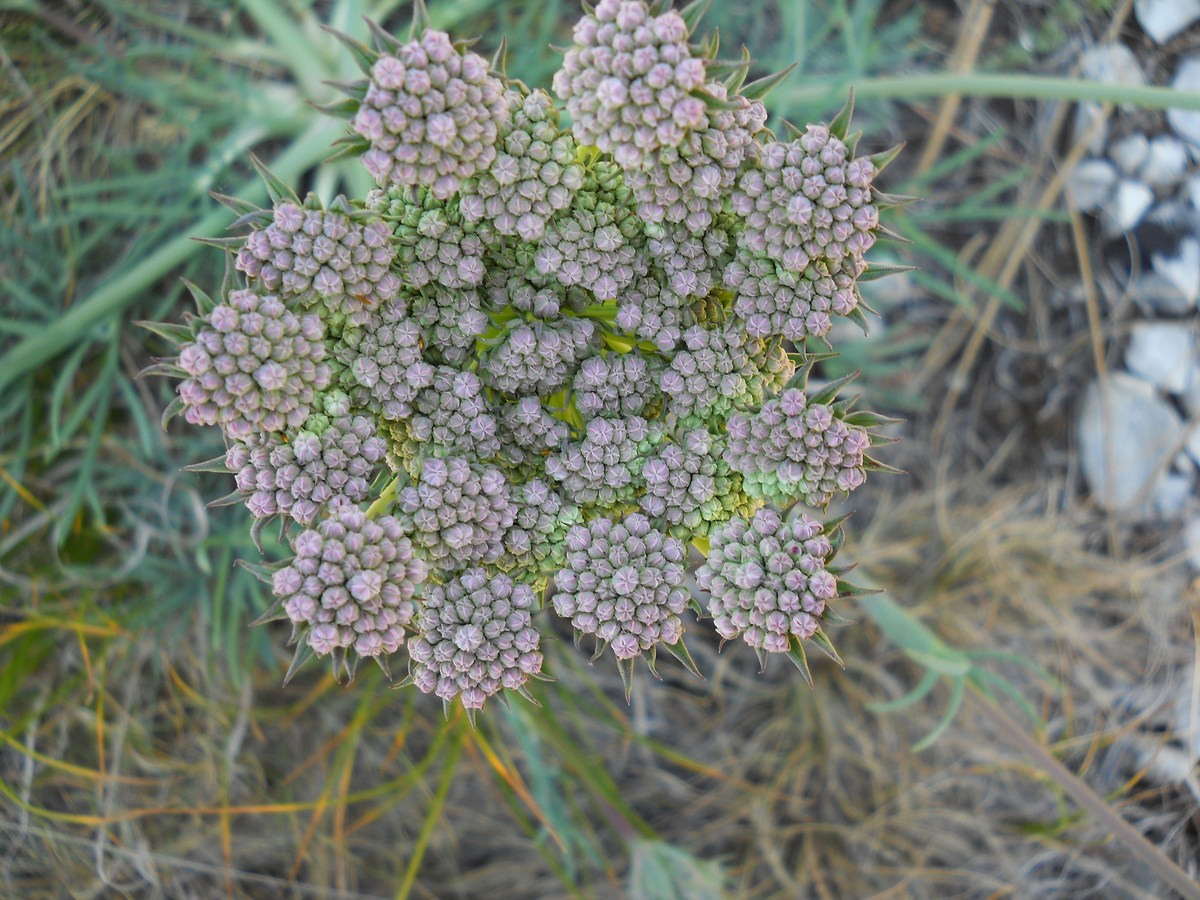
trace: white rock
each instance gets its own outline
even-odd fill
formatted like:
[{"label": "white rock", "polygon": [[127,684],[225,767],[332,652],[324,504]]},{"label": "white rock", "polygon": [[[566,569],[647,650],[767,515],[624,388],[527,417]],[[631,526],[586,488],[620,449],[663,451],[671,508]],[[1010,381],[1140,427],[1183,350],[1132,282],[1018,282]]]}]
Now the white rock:
[{"label": "white rock", "polygon": [[1081,75],[1088,80],[1117,85],[1144,85],[1146,81],[1144,73],[1133,51],[1120,42],[1093,46],[1080,55]]},{"label": "white rock", "polygon": [[1185,187],[1185,192],[1191,204],[1194,209],[1200,211],[1200,175],[1194,175],[1188,178]]},{"label": "white rock", "polygon": [[1189,475],[1172,472],[1164,475],[1155,490],[1152,505],[1155,514],[1164,519],[1175,520],[1183,516],[1195,494],[1194,478]]},{"label": "white rock", "polygon": [[1184,449],[1187,454],[1191,457],[1193,461],[1200,461],[1200,424],[1192,423],[1189,428]]},{"label": "white rock", "polygon": [[1123,179],[1118,184],[1108,202],[1104,204],[1104,223],[1106,232],[1112,237],[1131,231],[1141,220],[1154,202],[1154,193],[1148,185],[1131,179]]},{"label": "white rock", "polygon": [[1200,296],[1200,241],[1193,237],[1181,239],[1176,256],[1155,253],[1151,254],[1151,264],[1154,271],[1179,292],[1179,297],[1185,302],[1185,308],[1195,307]]},{"label": "white rock", "polygon": [[1146,160],[1150,147],[1150,143],[1147,137],[1141,133],[1135,133],[1114,142],[1108,151],[1109,156],[1119,169],[1126,175],[1135,175]]},{"label": "white rock", "polygon": [[1134,9],[1138,21],[1143,30],[1158,44],[1164,44],[1174,37],[1200,18],[1200,0],[1135,0]]},{"label": "white rock", "polygon": [[1107,378],[1107,389],[1103,394],[1097,381],[1087,387],[1077,423],[1082,471],[1096,502],[1109,511],[1141,517],[1153,515],[1155,494],[1161,489],[1170,493],[1171,487],[1163,487],[1167,468],[1183,436],[1183,425],[1178,415],[1158,395],[1151,384],[1126,373],[1114,372]]},{"label": "white rock", "polygon": [[1183,532],[1188,561],[1194,569],[1200,571],[1200,517],[1193,517],[1185,524]]},{"label": "white rock", "polygon": [[[1200,111],[1195,111],[1172,108],[1167,110],[1167,120],[1175,133],[1192,145],[1191,150],[1194,156],[1200,148]],[[1200,56],[1191,56],[1181,62],[1172,85],[1176,90],[1200,93]]]},{"label": "white rock", "polygon": [[1183,142],[1170,135],[1160,135],[1149,142],[1149,151],[1138,173],[1142,181],[1153,187],[1159,188],[1168,187],[1175,184],[1181,180],[1187,167],[1188,161],[1187,150]]},{"label": "white rock", "polygon": [[[1107,84],[1130,85],[1141,85],[1145,83],[1145,76],[1136,58],[1130,49],[1122,44],[1116,43],[1091,47],[1080,55],[1080,68],[1083,79]],[[1074,141],[1085,142],[1092,154],[1100,154],[1103,150],[1107,136],[1107,126],[1102,120],[1100,104],[1090,101],[1077,103],[1074,124]]]},{"label": "white rock", "polygon": [[[1129,734],[1137,767],[1144,770],[1147,778],[1157,783],[1186,785],[1196,799],[1200,801],[1200,711],[1200,695],[1194,663],[1177,668],[1168,667],[1165,672],[1165,683],[1161,674],[1156,678],[1144,680],[1128,694],[1129,708],[1144,722]],[[1185,542],[1192,565],[1200,570],[1196,543],[1200,538],[1200,520],[1193,519],[1184,526]]]},{"label": "white rock", "polygon": [[1128,297],[1141,309],[1149,314],[1184,315],[1195,311],[1196,301],[1183,295],[1175,284],[1153,270],[1148,270],[1140,273],[1129,281],[1126,287]]},{"label": "white rock", "polygon": [[1064,184],[1068,203],[1073,210],[1089,212],[1097,208],[1109,198],[1117,179],[1117,172],[1111,164],[1103,159],[1084,159],[1067,174]]},{"label": "white rock", "polygon": [[1126,368],[1163,391],[1175,394],[1183,394],[1198,374],[1198,359],[1195,335],[1190,325],[1177,322],[1154,321],[1136,323],[1132,330],[1130,343],[1125,355]]},{"label": "white rock", "polygon": [[1072,136],[1073,142],[1085,144],[1087,149],[1091,154],[1098,155],[1103,153],[1107,142],[1108,130],[1107,119],[1102,116],[1101,106],[1097,103],[1090,101],[1082,101],[1076,105]]}]

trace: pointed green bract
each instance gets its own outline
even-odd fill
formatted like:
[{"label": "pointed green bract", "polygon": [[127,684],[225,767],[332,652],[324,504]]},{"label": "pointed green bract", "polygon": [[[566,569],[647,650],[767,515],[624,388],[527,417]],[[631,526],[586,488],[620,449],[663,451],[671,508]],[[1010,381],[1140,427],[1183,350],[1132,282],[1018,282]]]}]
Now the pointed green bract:
[{"label": "pointed green bract", "polygon": [[900,143],[891,148],[872,155],[867,158],[874,166],[877,173],[883,171],[891,162],[895,160],[903,149],[906,144]]},{"label": "pointed green bract", "polygon": [[137,321],[133,323],[158,335],[173,344],[177,344],[183,341],[191,339],[192,331],[188,326],[169,323],[160,323],[144,321]]},{"label": "pointed green bract", "polygon": [[762,100],[789,75],[798,65],[794,63],[787,67],[770,75],[765,76],[747,84],[738,91],[739,95],[750,100]]},{"label": "pointed green bract", "polygon": [[[354,61],[363,74],[369,75],[372,66],[377,58],[377,54],[365,45],[348,35],[323,23],[320,27],[335,38],[349,50]],[[368,25],[372,24],[368,21]]]},{"label": "pointed green bract", "polygon": [[[413,0],[413,14],[409,37],[410,41],[419,40],[426,30],[432,27],[430,16],[424,0]],[[380,29],[384,39],[395,40]]]},{"label": "pointed green bract", "polygon": [[790,642],[787,652],[789,658],[799,671],[809,688],[813,688],[814,684],[804,648],[800,640],[793,638]]},{"label": "pointed green bract", "polygon": [[712,0],[693,0],[680,10],[679,13],[687,26],[688,34],[691,35],[699,25],[700,21],[711,6]]},{"label": "pointed green bract", "polygon": [[829,130],[831,134],[840,139],[844,140],[848,134],[854,106],[854,93],[852,87],[846,102],[842,108],[829,125]]},{"label": "pointed green bract", "polygon": [[870,263],[859,276],[859,282],[871,281],[916,270],[917,267],[899,264]]},{"label": "pointed green bract", "polygon": [[254,154],[250,152],[249,157],[254,167],[266,185],[271,200],[275,203],[287,200],[300,204],[300,200],[295,191],[271,172],[269,168]]},{"label": "pointed green bract", "polygon": [[617,667],[623,684],[626,701],[630,701],[634,674],[634,658],[618,658],[617,663]]}]

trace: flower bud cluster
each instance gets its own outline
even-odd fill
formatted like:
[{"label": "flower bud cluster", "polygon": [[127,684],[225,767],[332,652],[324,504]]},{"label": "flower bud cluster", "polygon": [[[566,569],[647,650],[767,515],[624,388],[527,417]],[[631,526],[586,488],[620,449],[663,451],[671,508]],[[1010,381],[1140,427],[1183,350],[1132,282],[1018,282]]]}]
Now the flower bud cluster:
[{"label": "flower bud cluster", "polygon": [[610,353],[603,356],[593,356],[583,361],[573,380],[573,388],[576,407],[583,417],[607,416],[611,417],[642,416],[661,399],[656,379],[662,364],[656,358],[632,353]]},{"label": "flower bud cluster", "polygon": [[678,351],[660,377],[659,386],[666,398],[668,411],[675,413],[684,426],[698,425],[727,415],[731,409],[742,406],[753,406],[762,401],[764,393],[791,375],[791,364],[781,350],[750,337],[744,330],[731,325],[710,329],[697,324],[686,330],[682,336],[683,348]]},{"label": "flower bud cluster", "polygon": [[729,442],[725,457],[731,466],[743,474],[747,492],[784,505],[798,498],[810,507],[826,507],[836,491],[848,493],[865,482],[864,455],[872,440],[865,428],[846,424],[834,406],[810,402],[802,390],[791,388],[766,401],[753,416],[737,412],[730,415],[727,424]]},{"label": "flower bud cluster", "polygon": [[425,459],[414,482],[397,493],[397,514],[412,536],[421,553],[444,572],[453,572],[465,566],[496,563],[503,555],[503,536],[513,521],[515,510],[510,495],[510,484],[498,468],[479,465],[457,457]]},{"label": "flower bud cluster", "polygon": [[402,270],[406,285],[417,288],[433,285],[454,289],[477,287],[483,282],[486,272],[484,259],[493,236],[488,222],[475,223],[464,218],[460,208],[460,198],[441,199],[428,189],[392,188],[386,191],[375,191],[368,199],[368,207],[381,215],[392,226],[397,249],[396,265]]},{"label": "flower bud cluster", "polygon": [[709,82],[705,92],[721,101],[741,104],[738,109],[710,111],[708,127],[689,131],[678,146],[667,145],[650,154],[640,168],[627,170],[626,181],[638,204],[638,214],[648,223],[669,222],[683,224],[690,233],[699,234],[711,228],[716,217],[729,209],[728,198],[754,141],[754,135],[764,129],[767,113],[762,101],[728,97],[725,85]]},{"label": "flower bud cluster", "polygon": [[683,328],[694,323],[688,299],[678,294],[651,276],[637,278],[634,283],[620,294],[614,320],[616,328],[641,340],[652,342],[662,353],[675,349],[681,338]]},{"label": "flower bud cluster", "polygon": [[186,377],[177,388],[187,421],[196,425],[219,425],[230,440],[246,440],[257,434],[300,427],[311,413],[315,399],[331,383],[332,370],[325,360],[324,325],[316,314],[298,315],[287,308],[279,297],[247,289],[231,291],[226,302],[214,306],[192,341],[182,344],[176,364]]},{"label": "flower bud cluster", "polygon": [[398,455],[404,458],[414,456],[423,446],[434,451],[483,460],[494,456],[500,451],[497,424],[492,407],[484,393],[484,385],[474,372],[464,371],[448,366],[436,366],[430,385],[417,393],[409,416],[395,423],[390,431],[400,446]]},{"label": "flower bud cluster", "polygon": [[647,226],[647,248],[657,268],[661,270],[670,291],[682,297],[705,297],[721,280],[721,269],[728,254],[730,239],[726,231],[717,226],[701,235],[692,234],[684,224]]},{"label": "flower bud cluster", "polygon": [[663,438],[659,422],[649,422],[638,415],[622,418],[592,418],[587,423],[581,440],[569,442],[558,452],[547,457],[545,463],[546,474],[561,484],[564,495],[580,506],[616,507],[633,499],[639,487],[638,480],[647,452]]},{"label": "flower bud cluster", "polygon": [[574,373],[580,360],[595,351],[596,325],[589,319],[566,316],[548,324],[538,321],[513,320],[480,362],[480,375],[488,386],[507,395],[533,394],[552,395],[566,384]]},{"label": "flower bud cluster", "polygon": [[508,104],[502,82],[490,73],[488,61],[471,51],[458,51],[446,33],[427,28],[419,39],[397,46],[394,54],[382,53],[371,66],[368,86],[351,126],[371,144],[361,159],[379,185],[425,186],[437,197],[444,200],[457,192],[462,181],[487,168],[493,161],[500,127],[508,114]]},{"label": "flower bud cluster", "polygon": [[687,554],[683,542],[653,528],[649,520],[641,513],[631,513],[618,523],[606,517],[573,526],[566,535],[564,565],[554,577],[556,589],[552,599],[556,613],[570,620],[577,633],[595,635],[597,640],[611,646],[618,659],[629,659],[660,644],[677,645],[684,631],[680,615],[689,603],[689,593],[683,586]]},{"label": "flower bud cluster", "polygon": [[421,331],[417,321],[407,316],[404,306],[397,302],[388,303],[360,329],[348,329],[337,346],[339,358],[347,366],[351,383],[365,389],[368,399],[363,403],[385,419],[396,420],[411,414],[411,403],[420,389],[432,386],[435,368],[422,358]]},{"label": "flower bud cluster", "polygon": [[697,584],[710,592],[709,610],[717,632],[725,639],[743,638],[751,647],[768,652],[788,652],[796,640],[810,638],[819,628],[827,602],[838,596],[838,580],[827,568],[835,549],[819,522],[804,515],[788,521],[775,508],[760,509],[749,521],[739,516],[712,530],[707,561],[697,572]]},{"label": "flower bud cluster", "polygon": [[537,241],[543,237],[547,222],[556,211],[566,208],[583,182],[584,169],[576,160],[576,144],[570,133],[559,131],[553,101],[545,91],[538,89],[523,97],[518,91],[510,91],[507,97],[512,117],[502,125],[498,154],[490,167],[464,187],[461,202],[462,217],[469,222],[487,221],[498,235],[517,236],[524,241]]},{"label": "flower bud cluster", "polygon": [[646,491],[638,500],[641,511],[670,533],[680,537],[704,536],[714,524],[725,521],[733,515],[751,513],[756,506],[742,490],[742,479],[724,459],[725,440],[703,428],[685,431],[674,441],[660,445],[648,458],[641,472]]},{"label": "flower bud cluster", "polygon": [[334,316],[343,315],[354,325],[365,322],[373,310],[396,297],[402,284],[390,268],[395,257],[389,228],[379,220],[365,221],[348,213],[348,202],[340,195],[326,211],[312,195],[304,207],[288,199],[274,204],[270,225],[250,232],[236,258],[236,267],[266,291],[276,293],[286,301],[298,296],[307,305],[320,299]]},{"label": "flower bud cluster", "polygon": [[505,557],[500,564],[513,578],[531,583],[538,589],[544,588],[548,578],[561,568],[564,560],[564,540],[569,529],[582,520],[580,508],[565,499],[560,492],[543,479],[534,478],[512,488],[512,499],[516,510],[513,523],[504,536]]},{"label": "flower bud cluster", "polygon": [[724,273],[724,287],[734,293],[733,313],[744,322],[746,332],[756,337],[779,335],[794,342],[802,342],[809,337],[824,338],[832,326],[832,315],[847,316],[857,308],[859,299],[854,279],[849,273],[841,270],[831,275],[825,262],[815,262],[799,273],[789,271],[771,260],[740,251]]},{"label": "flower bud cluster", "polygon": [[629,190],[624,186],[621,170],[611,163],[601,160],[588,169],[583,185],[573,199],[572,205],[549,224],[534,256],[534,263],[539,274],[556,278],[563,286],[584,286],[600,300],[611,300],[645,270],[646,262],[638,253],[637,243],[641,235],[642,225],[635,212]]},{"label": "flower bud cluster", "polygon": [[538,396],[523,396],[511,402],[499,404],[496,408],[501,453],[513,466],[530,465],[543,455],[558,450],[570,438],[570,428],[565,421],[554,416]]},{"label": "flower bud cluster", "polygon": [[529,678],[541,673],[543,659],[538,631],[533,627],[531,614],[537,608],[533,589],[502,574],[492,574],[481,568],[469,568],[441,585],[431,585],[425,592],[416,622],[416,636],[408,645],[413,683],[423,692],[435,694],[447,703],[460,696],[467,711],[481,708],[486,700],[504,689],[522,691]]},{"label": "flower bud cluster", "polygon": [[706,103],[694,94],[706,85],[704,61],[692,57],[688,45],[688,24],[673,9],[658,16],[651,15],[645,4],[628,0],[600,0],[592,14],[584,16],[574,28],[574,41],[553,81],[554,92],[566,102],[578,143],[611,153],[615,161],[625,169],[638,169],[650,154],[661,147],[680,145],[688,130],[702,128],[708,124]]},{"label": "flower bud cluster", "polygon": [[377,433],[373,419],[363,415],[347,416],[330,419],[314,415],[304,428],[286,441],[274,434],[231,444],[225,456],[226,467],[234,474],[238,491],[247,495],[246,506],[255,518],[285,515],[305,526],[314,525],[326,504],[339,497],[356,504],[368,499],[371,480],[386,456],[386,442]]},{"label": "flower bud cluster", "polygon": [[339,648],[352,649],[360,658],[395,653],[404,642],[404,628],[416,614],[413,598],[429,573],[425,562],[414,555],[413,546],[399,520],[386,514],[370,520],[358,506],[344,502],[334,504],[314,528],[299,533],[290,541],[295,558],[272,575],[273,590],[289,620],[305,629],[305,641],[321,657]]},{"label": "flower bud cluster", "polygon": [[879,222],[870,187],[876,170],[869,158],[850,159],[850,149],[825,126],[809,125],[803,135],[788,143],[770,142],[757,149],[757,166],[742,173],[732,197],[733,210],[745,220],[745,228],[739,237],[739,246],[753,254],[764,255],[788,271],[800,274],[814,262],[825,261],[833,271],[841,268],[844,259],[856,264],[873,244]]},{"label": "flower bud cluster", "polygon": [[528,313],[546,320],[555,319],[564,308],[576,312],[582,312],[592,300],[582,286],[564,287],[553,278],[538,275],[536,270],[530,270],[532,263],[532,254],[524,254],[528,257],[521,266],[517,260],[517,266],[499,265],[489,270],[486,288],[488,301],[495,310],[502,310],[509,306],[518,311]]},{"label": "flower bud cluster", "polygon": [[412,319],[420,326],[426,359],[457,366],[467,363],[475,354],[477,338],[487,332],[490,322],[482,307],[482,299],[476,290],[457,290],[435,287],[427,288],[411,302]]},{"label": "flower bud cluster", "polygon": [[[836,398],[838,383],[810,395],[804,386],[838,315],[864,322],[857,285],[883,209],[900,202],[871,186],[892,153],[854,159],[848,111],[781,142],[766,130],[762,98],[783,73],[744,85],[744,67],[718,56],[716,35],[689,40],[703,2],[673,12],[670,0],[591,0],[553,85],[572,123],[564,130],[551,93],[531,90],[429,25],[423,2],[416,0],[410,40],[401,42],[372,25],[373,49],[341,34],[366,78],[343,87],[350,98],[328,110],[351,121],[343,153],[358,153],[379,185],[363,200],[299,201],[284,183],[259,166],[275,204],[269,211],[223,197],[252,233],[228,240],[251,287],[215,300],[196,289],[197,316],[152,330],[179,345],[179,355],[151,368],[183,379],[169,413],[223,428],[237,491],[258,521],[278,514],[292,530],[295,558],[275,573],[275,591],[305,644],[353,674],[354,659],[394,652],[412,631],[409,673],[420,688],[475,710],[504,687],[522,692],[543,663],[532,621],[536,592],[556,582],[555,610],[614,652],[627,691],[635,658],[645,652],[652,669],[659,643],[694,669],[681,641],[687,544],[714,549],[702,576],[721,635],[743,637],[760,651],[786,651],[805,673],[799,640],[818,634],[826,600],[847,589],[828,568],[836,532],[762,508],[764,502],[823,505],[882,465],[866,455],[873,428],[888,421]],[[394,477],[375,480],[382,461]]]}]

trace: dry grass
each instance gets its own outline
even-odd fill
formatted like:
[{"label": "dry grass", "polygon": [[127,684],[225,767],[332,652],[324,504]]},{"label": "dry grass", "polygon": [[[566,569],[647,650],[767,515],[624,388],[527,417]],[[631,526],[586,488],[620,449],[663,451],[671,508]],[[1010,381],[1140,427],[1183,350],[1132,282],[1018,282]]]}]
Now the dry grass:
[{"label": "dry grass", "polygon": [[[725,859],[741,897],[1162,896],[1145,870],[1078,814],[1050,780],[977,716],[965,712],[932,750],[914,755],[909,746],[935,726],[946,699],[940,691],[903,713],[872,713],[869,704],[898,697],[916,681],[916,669],[866,624],[843,630],[840,643],[848,670],[818,664],[811,693],[780,663],[760,676],[750,653],[697,640],[692,651],[710,680],[693,684],[673,670],[661,685],[644,678],[630,710],[623,709],[616,673],[587,669],[564,643],[555,668],[562,683],[542,696],[564,720],[579,715],[578,736],[608,768],[630,806],[665,838],[702,857]],[[5,782],[13,792],[5,817],[7,894],[16,897],[56,896],[68,884],[77,895],[154,897],[390,896],[430,804],[442,760],[440,710],[421,699],[388,693],[374,677],[350,690],[314,676],[282,691],[275,673],[259,673],[238,693],[180,646],[168,655],[149,638],[77,637],[61,631],[22,726],[7,736]],[[1014,664],[998,668],[1037,706],[1049,748],[1184,867],[1200,858],[1200,820],[1187,787],[1148,778],[1143,768],[1168,738],[1150,729],[1165,711],[1153,703],[1193,662],[1195,595],[1176,561],[1152,556],[1120,561],[1096,548],[1094,523],[1047,507],[1047,489],[959,482],[941,499],[927,491],[884,497],[853,543],[872,576],[958,647],[1009,652],[1044,665],[1064,687],[1060,694]],[[561,881],[517,825],[487,751],[516,758],[497,765],[518,785],[547,775],[567,791],[572,761],[548,747],[535,774],[516,740],[520,718],[496,711],[467,745],[420,873],[418,896],[568,897]],[[578,857],[587,897],[623,896],[622,843],[604,828],[603,811],[570,791],[596,831],[587,838],[611,867]],[[17,803],[29,800],[41,814],[23,817]]]},{"label": "dry grass", "polygon": [[[911,746],[937,726],[949,697],[944,685],[903,712],[877,713],[872,705],[904,696],[923,672],[865,620],[837,635],[847,671],[814,660],[813,691],[777,660],[763,675],[745,647],[718,648],[701,625],[689,645],[708,681],[696,682],[665,661],[661,684],[642,673],[630,707],[607,660],[590,669],[560,630],[549,656],[559,683],[539,690],[546,717],[520,705],[488,712],[476,734],[413,691],[393,694],[374,672],[348,690],[313,668],[282,690],[281,669],[247,664],[239,681],[222,662],[227,648],[199,609],[171,640],[120,621],[136,587],[33,577],[2,582],[0,624],[0,896],[18,898],[391,897],[411,877],[413,898],[626,897],[628,833],[643,824],[700,858],[724,861],[734,896],[747,898],[1162,897],[1166,889],[970,704],[931,750],[913,753]],[[1007,653],[1047,669],[1058,688],[1012,660],[985,660],[1035,706],[1039,724],[1012,714],[1109,804],[1195,877],[1200,844],[1193,762],[1176,747],[1174,697],[1187,696],[1195,677],[1197,597],[1173,534],[1114,525],[1081,503],[1064,423],[1073,389],[1092,374],[1114,329],[1095,306],[1063,313],[1045,299],[1079,260],[1096,262],[1085,228],[1015,219],[953,245],[968,265],[1022,294],[1029,311],[1021,316],[986,298],[955,313],[927,296],[906,302],[901,326],[929,342],[922,370],[890,378],[888,387],[926,396],[889,460],[912,473],[865,489],[848,547],[868,577],[958,649]],[[1027,205],[1054,207],[1054,121],[1019,106],[1012,138],[938,185],[939,200],[969,193],[1032,156],[1045,177],[1028,179]],[[155,116],[64,83],[49,126],[89,135],[151,127]],[[48,529],[30,512],[5,521],[4,540],[30,525],[6,562],[32,574],[45,563]],[[957,129],[949,101],[944,115],[923,109],[940,140],[970,142],[996,109],[974,103]],[[986,41],[992,6],[974,3],[951,66],[966,72]],[[17,103],[27,120],[11,146],[36,155],[34,107]],[[38,183],[49,198],[68,161],[48,155]],[[200,541],[180,538],[169,549],[181,558],[197,552]],[[47,496],[54,469],[24,483]],[[628,810],[604,800],[607,772]],[[104,442],[115,466],[127,463],[119,442]],[[72,120],[66,100],[87,106]]]}]

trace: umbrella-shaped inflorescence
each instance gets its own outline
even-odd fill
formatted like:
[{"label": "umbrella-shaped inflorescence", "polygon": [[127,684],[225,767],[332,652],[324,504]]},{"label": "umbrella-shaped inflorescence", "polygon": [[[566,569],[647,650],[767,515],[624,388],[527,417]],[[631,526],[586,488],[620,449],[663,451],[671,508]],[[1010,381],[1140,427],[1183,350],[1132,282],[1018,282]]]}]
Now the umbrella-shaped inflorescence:
[{"label": "umbrella-shaped inflorescence", "polygon": [[[359,158],[379,186],[363,198],[301,199],[255,160],[271,194],[269,209],[220,196],[239,216],[230,239],[230,281],[215,298],[194,288],[198,311],[181,325],[150,325],[179,348],[154,369],[181,379],[170,413],[223,429],[227,452],[199,469],[234,473],[236,489],[222,502],[245,502],[257,526],[278,518],[290,558],[257,568],[277,594],[276,616],[292,621],[298,656],[332,656],[336,672],[353,674],[358,661],[399,655],[416,687],[473,712],[507,689],[524,694],[544,666],[539,630],[552,611],[616,662],[627,685],[638,657],[653,665],[660,645],[693,668],[682,641],[689,612],[711,616],[722,638],[742,637],[762,654],[785,652],[806,672],[804,643],[829,650],[830,604],[851,591],[831,564],[842,530],[811,517],[883,466],[866,454],[885,421],[837,397],[845,381],[808,384],[842,316],[866,325],[856,281],[871,272],[864,256],[880,233],[879,211],[895,203],[872,186],[893,153],[857,157],[847,109],[829,124],[771,132],[762,98],[785,73],[746,83],[749,62],[718,58],[716,38],[694,35],[701,4],[675,11],[668,0],[602,0],[582,17],[550,94],[508,77],[502,52],[491,62],[431,26],[419,0],[412,33],[403,41],[375,26],[370,46],[340,34],[364,75],[329,112],[348,121],[340,155]],[[694,582],[688,555],[708,552]]]}]

